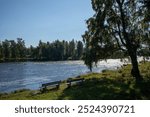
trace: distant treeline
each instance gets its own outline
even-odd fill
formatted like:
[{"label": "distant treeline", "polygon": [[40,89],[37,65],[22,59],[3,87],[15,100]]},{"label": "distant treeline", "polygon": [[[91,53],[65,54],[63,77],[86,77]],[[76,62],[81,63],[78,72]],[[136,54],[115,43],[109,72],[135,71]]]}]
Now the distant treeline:
[{"label": "distant treeline", "polygon": [[[21,38],[17,38],[17,40],[8,40],[0,41],[0,62],[8,62],[27,61],[53,61],[72,60],[81,60],[82,58],[84,59],[85,48],[83,42],[81,41],[75,41],[74,39],[70,41],[61,40],[63,41],[58,40],[51,42],[42,42],[40,39],[38,46],[34,47],[31,45],[30,47],[26,47],[25,45],[25,41]],[[110,54],[109,58],[122,58],[127,57],[127,54],[119,50],[120,51],[116,51]],[[145,50],[140,50],[139,54],[137,54],[141,56],[143,55],[147,55],[144,53],[149,53]],[[101,55],[101,57],[102,59],[104,55]]]},{"label": "distant treeline", "polygon": [[25,45],[25,41],[21,38],[17,38],[17,41],[11,40],[7,40],[0,42],[0,60],[1,62],[16,61],[52,61],[69,60],[78,60],[82,58],[84,48],[83,47],[83,43],[80,41],[75,41],[74,39],[71,41],[64,41],[66,40],[61,41],[57,40],[51,43],[49,42],[43,42],[40,40],[38,45],[37,47],[29,46],[31,47],[26,47]]}]

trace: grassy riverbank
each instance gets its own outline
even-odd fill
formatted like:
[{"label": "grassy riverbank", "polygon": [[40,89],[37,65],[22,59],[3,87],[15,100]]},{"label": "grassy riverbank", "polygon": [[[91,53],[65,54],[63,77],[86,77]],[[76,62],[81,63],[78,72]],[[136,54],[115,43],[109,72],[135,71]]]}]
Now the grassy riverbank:
[{"label": "grassy riverbank", "polygon": [[23,90],[15,91],[11,93],[7,94],[8,93],[2,94],[1,92],[0,97],[0,99],[3,100],[11,100],[16,99],[21,100],[25,99],[29,100],[33,100],[37,99],[42,100],[56,100],[61,99],[59,100],[66,99],[72,99],[74,100],[79,99],[83,100],[88,99],[88,100],[113,99],[150,99],[150,62],[146,62],[139,65],[141,73],[144,79],[144,80],[141,84],[136,84],[134,78],[130,75],[131,65],[129,65],[125,66],[120,69],[114,71],[110,70],[105,70],[104,69],[102,73],[93,73],[80,76],[78,77],[85,78],[85,81],[83,85],[79,86],[80,85],[75,85],[68,89],[66,85],[65,80],[61,85],[59,90],[57,90],[53,89],[53,90],[45,92],[46,93],[40,93],[40,91],[36,90]]}]

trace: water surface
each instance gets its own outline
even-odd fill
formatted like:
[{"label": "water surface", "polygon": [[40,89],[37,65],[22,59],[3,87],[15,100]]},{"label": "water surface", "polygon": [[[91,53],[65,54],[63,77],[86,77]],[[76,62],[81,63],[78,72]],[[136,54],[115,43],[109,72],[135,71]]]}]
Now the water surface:
[{"label": "water surface", "polygon": [[[8,92],[20,89],[37,89],[42,85],[40,84],[58,80],[64,80],[70,77],[75,77],[79,75],[84,74],[89,72],[89,69],[84,65],[83,61],[60,61],[58,62],[30,62],[12,63],[0,63],[0,92]],[[104,69],[114,69],[122,64],[119,60],[111,60],[107,61],[101,61],[96,68],[93,69],[94,72],[100,72]]]}]

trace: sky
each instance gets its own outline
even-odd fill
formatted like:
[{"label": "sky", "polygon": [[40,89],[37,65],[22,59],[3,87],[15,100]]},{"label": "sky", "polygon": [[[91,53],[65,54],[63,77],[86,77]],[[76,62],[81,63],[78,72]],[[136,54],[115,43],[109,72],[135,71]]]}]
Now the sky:
[{"label": "sky", "polygon": [[25,39],[26,46],[31,46],[29,45],[37,46],[40,39],[44,42],[48,42],[46,41],[52,42],[57,39],[69,41],[73,39],[78,40],[82,40],[81,34],[82,35],[87,30],[85,21],[92,16],[93,16],[94,13],[92,9],[91,0],[0,0],[0,41],[2,41],[6,39],[11,40],[16,40],[16,38],[23,38],[24,41]]}]

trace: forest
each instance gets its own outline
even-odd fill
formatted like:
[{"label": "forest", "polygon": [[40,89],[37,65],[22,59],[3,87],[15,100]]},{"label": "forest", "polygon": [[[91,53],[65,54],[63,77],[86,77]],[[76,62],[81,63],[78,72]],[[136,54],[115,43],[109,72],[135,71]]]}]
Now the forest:
[{"label": "forest", "polygon": [[[4,41],[0,41],[0,62],[15,62],[34,61],[54,61],[73,60],[85,60],[87,55],[87,50],[84,43],[81,41],[77,41],[73,39],[71,41],[67,41],[63,40],[62,41],[58,40],[56,40],[50,43],[51,42],[42,42],[41,39],[36,47],[35,47],[31,45],[30,47],[26,47],[25,41],[21,38],[17,38],[16,40],[9,40],[5,39]],[[111,53],[106,58],[105,54],[102,54],[100,58],[103,59],[103,58],[107,59],[111,58],[112,59],[123,58],[128,57],[127,53],[124,52],[120,50],[114,50],[116,51],[111,51]],[[150,56],[149,49],[149,47],[145,47],[138,50],[138,55],[141,56],[146,56],[144,57]],[[112,48],[111,45],[108,49],[112,50],[115,48]]]},{"label": "forest", "polygon": [[53,61],[70,60],[77,60],[81,59],[83,52],[83,43],[80,41],[75,41],[74,39],[70,41],[64,41],[66,40],[61,41],[57,40],[51,43],[49,42],[42,42],[40,39],[38,46],[34,47],[31,45],[30,47],[26,47],[25,45],[25,41],[21,38],[17,38],[17,40],[16,41],[12,40],[7,40],[0,42],[0,61],[3,62],[7,62],[24,61]]}]

